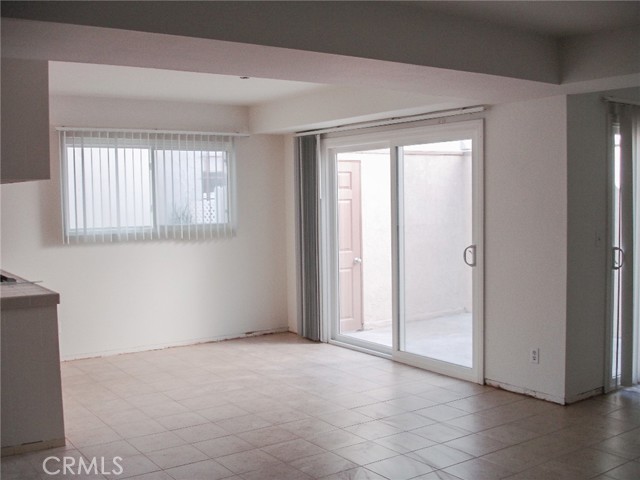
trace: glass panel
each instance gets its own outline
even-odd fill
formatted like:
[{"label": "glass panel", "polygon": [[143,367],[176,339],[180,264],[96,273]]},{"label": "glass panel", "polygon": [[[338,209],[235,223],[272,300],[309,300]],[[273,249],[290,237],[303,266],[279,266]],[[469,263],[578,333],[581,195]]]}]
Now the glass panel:
[{"label": "glass panel", "polygon": [[233,143],[231,138],[213,135],[120,131],[64,131],[59,134],[64,154],[61,163],[63,186],[63,203],[65,243],[69,243],[71,237],[106,241],[170,237],[191,238],[192,232],[196,237],[231,234],[232,204]]},{"label": "glass panel", "polygon": [[155,173],[156,183],[157,221],[160,226],[182,226],[221,223],[229,223],[227,152],[220,151],[156,150]]},{"label": "glass panel", "polygon": [[67,147],[66,153],[67,163],[67,187],[69,207],[68,230],[73,233],[84,232],[98,234],[125,226],[135,228],[152,227],[150,174],[149,167],[149,149],[129,148]]},{"label": "glass panel", "polygon": [[337,160],[338,174],[338,225],[339,247],[339,302],[340,308],[339,333],[358,340],[390,348],[392,344],[392,278],[390,149],[379,149],[338,154]]},{"label": "glass panel", "polygon": [[472,170],[471,139],[460,140],[408,146],[399,148],[400,176],[402,197],[400,214],[402,247],[401,280],[404,301],[401,306],[399,347],[402,351],[472,368],[473,339],[472,334],[472,267],[466,263],[474,264],[474,247],[463,252],[472,244]]},{"label": "glass panel", "polygon": [[[612,362],[611,383],[614,388],[619,386],[621,371],[621,350],[620,346],[621,338],[621,317],[620,313],[621,305],[621,269],[612,269],[612,316],[613,320],[612,325],[613,330],[612,335]],[[614,247],[620,247],[621,243],[621,159],[619,126],[613,126],[614,150],[614,174],[613,197],[612,206],[613,210],[612,215],[612,243]],[[616,252],[614,260],[616,264],[621,261],[621,255]]]}]

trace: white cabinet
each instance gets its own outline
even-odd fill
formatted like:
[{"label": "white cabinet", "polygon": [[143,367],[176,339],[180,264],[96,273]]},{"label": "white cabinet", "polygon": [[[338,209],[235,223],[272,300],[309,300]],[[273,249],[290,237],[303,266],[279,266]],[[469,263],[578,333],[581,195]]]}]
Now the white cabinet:
[{"label": "white cabinet", "polygon": [[2,284],[1,325],[1,422],[2,456],[65,445],[58,336],[57,307],[59,294],[32,284]]}]

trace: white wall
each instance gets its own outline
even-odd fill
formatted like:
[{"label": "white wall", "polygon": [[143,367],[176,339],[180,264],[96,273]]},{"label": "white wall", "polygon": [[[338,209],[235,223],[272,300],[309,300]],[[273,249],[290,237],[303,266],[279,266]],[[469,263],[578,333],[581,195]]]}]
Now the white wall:
[{"label": "white wall", "polygon": [[[528,393],[560,403],[565,402],[565,357],[567,310],[567,115],[565,95],[541,99],[493,106],[486,112],[485,137],[485,377],[487,381],[517,391]],[[529,364],[529,349],[540,348],[540,364]]]},{"label": "white wall", "polygon": [[391,208],[391,163],[389,149],[371,153],[361,153],[345,154],[339,158],[349,159],[353,158],[361,161],[361,209],[362,271],[363,316],[365,328],[384,325],[391,322],[393,316],[392,303],[392,291]]},{"label": "white wall", "polygon": [[[563,403],[565,392],[565,367],[567,264],[567,193],[566,96],[493,106],[486,116],[485,147],[485,376],[489,382],[534,394]],[[529,364],[529,350],[534,347],[540,348],[540,364]]]},{"label": "white wall", "polygon": [[566,363],[566,397],[577,398],[603,386],[607,285],[606,257],[608,156],[607,151],[607,107],[599,94],[571,95],[567,97],[568,185],[568,237],[569,247],[567,253],[568,265]]},{"label": "white wall", "polygon": [[371,2],[364,7],[358,2],[317,2],[160,2],[151,8],[144,4],[108,2],[97,4],[93,2],[76,2],[72,4],[42,4],[32,9],[28,3],[14,9],[10,3],[3,10],[3,15],[54,21],[70,24],[83,24],[130,31],[159,32],[173,37],[188,36],[257,45],[262,45],[364,58],[372,58],[415,65],[428,65],[433,67],[552,82],[559,80],[559,55],[555,39],[502,26],[498,27],[482,21],[445,15],[407,5],[391,5],[387,2]]},{"label": "white wall", "polygon": [[298,317],[299,313],[298,308],[297,269],[296,216],[295,194],[296,184],[295,186],[294,150],[294,138],[291,134],[284,137],[284,157],[285,178],[284,192],[285,196],[286,240],[287,296],[288,327],[290,331],[298,333]]},{"label": "white wall", "polygon": [[460,155],[416,154],[404,153],[404,195],[404,247],[405,315],[407,321],[420,320],[472,311],[472,270],[463,262],[462,253],[473,241],[472,230],[472,166],[470,153]]},{"label": "white wall", "polygon": [[[406,202],[404,207],[405,221],[405,272],[406,320],[410,321],[471,310],[471,279],[468,268],[461,260],[462,250],[471,243],[471,216],[459,215],[471,202],[471,190],[464,187],[471,184],[470,163],[461,157],[430,155],[413,155],[405,153],[405,182],[404,187]],[[340,159],[349,160],[353,159],[361,161],[361,196],[363,296],[364,326],[390,323],[393,315],[392,304],[391,203],[390,156],[387,151],[379,149],[378,153],[356,152],[341,155]],[[445,223],[447,234],[439,236]],[[446,271],[444,278],[433,273]]]},{"label": "white wall", "polygon": [[3,57],[1,71],[1,94],[2,98],[1,121],[1,177],[2,183],[17,181],[49,179],[50,175],[49,167],[48,120],[48,65],[46,61],[11,59]]},{"label": "white wall", "polygon": [[328,86],[319,90],[253,106],[250,110],[250,127],[252,132],[263,133],[302,131],[331,127],[342,124],[370,121],[400,116],[419,114],[429,111],[434,111],[467,106],[469,101],[454,98],[378,88],[334,86]]},{"label": "white wall", "polygon": [[[54,155],[51,180],[2,186],[2,267],[32,280],[43,280],[46,286],[60,293],[61,356],[65,359],[195,342],[242,335],[248,332],[287,329],[287,291],[284,176],[284,145],[282,136],[258,136],[239,139],[237,156],[238,234],[232,240],[191,242],[164,241],[98,245],[62,245],[58,163]],[[51,99],[51,125],[228,131],[245,130],[248,120],[246,108],[68,97]],[[52,132],[52,152],[57,152],[57,136]]]}]

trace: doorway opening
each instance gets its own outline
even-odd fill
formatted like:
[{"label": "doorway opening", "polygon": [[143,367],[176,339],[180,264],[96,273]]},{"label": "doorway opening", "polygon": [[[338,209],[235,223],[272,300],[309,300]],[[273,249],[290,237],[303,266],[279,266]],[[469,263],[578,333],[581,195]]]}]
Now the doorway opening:
[{"label": "doorway opening", "polygon": [[328,337],[331,341],[384,355],[399,361],[442,373],[474,381],[482,381],[483,262],[482,251],[482,121],[476,121],[323,139],[326,180],[327,218],[328,242],[324,249],[329,280],[323,320],[329,327]]},{"label": "doorway opening", "polygon": [[637,385],[640,380],[640,248],[638,241],[640,237],[640,170],[638,162],[638,150],[640,146],[640,107],[632,105],[611,102],[609,119],[610,191],[610,204],[609,239],[611,248],[609,284],[610,288],[609,303],[610,321],[608,325],[609,338],[607,347],[608,351],[605,374],[605,390],[610,391],[625,386]]}]

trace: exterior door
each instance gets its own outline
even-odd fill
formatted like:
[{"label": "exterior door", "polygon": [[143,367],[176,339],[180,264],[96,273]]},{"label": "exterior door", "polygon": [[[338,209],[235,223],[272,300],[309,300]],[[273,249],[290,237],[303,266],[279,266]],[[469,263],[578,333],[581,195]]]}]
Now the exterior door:
[{"label": "exterior door", "polygon": [[398,244],[399,298],[397,355],[415,363],[427,363],[450,370],[459,369],[461,376],[474,367],[474,306],[474,273],[477,264],[478,246],[474,238],[473,139],[465,132],[453,137],[446,131],[443,136],[429,141],[399,146],[398,151]]},{"label": "exterior door", "polygon": [[637,146],[640,142],[640,107],[615,103],[610,105],[610,143],[612,162],[610,185],[611,197],[610,224],[611,267],[609,308],[611,320],[608,329],[610,340],[605,381],[605,389],[609,391],[624,386],[630,386],[638,383],[640,364],[638,356],[638,318],[640,289],[639,274],[640,259],[637,240],[640,235],[640,216],[638,188],[640,184],[640,169],[638,169]]},{"label": "exterior door", "polygon": [[397,129],[330,138],[323,141],[325,178],[325,216],[323,220],[327,233],[323,250],[326,269],[323,326],[330,329],[327,338],[336,343],[384,356],[418,367],[479,383],[483,382],[483,204],[482,120]]},{"label": "exterior door", "polygon": [[418,133],[397,139],[396,156],[396,264],[395,269],[397,292],[395,320],[396,324],[393,358],[399,361],[470,381],[483,382],[483,209],[482,120],[429,127]]},{"label": "exterior door", "polygon": [[362,239],[361,216],[361,174],[360,161],[340,160],[338,164],[338,194],[339,270],[340,303],[339,312],[339,327],[342,334],[361,330],[363,326],[362,283]]}]

